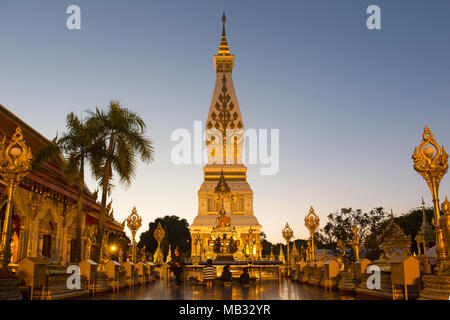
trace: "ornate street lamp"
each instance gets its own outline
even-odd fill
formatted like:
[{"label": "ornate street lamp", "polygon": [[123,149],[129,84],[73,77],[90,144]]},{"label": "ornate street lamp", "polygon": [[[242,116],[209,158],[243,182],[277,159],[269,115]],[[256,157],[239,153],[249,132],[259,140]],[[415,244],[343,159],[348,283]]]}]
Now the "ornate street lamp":
[{"label": "ornate street lamp", "polygon": [[439,146],[429,128],[426,125],[419,147],[415,147],[412,157],[414,164],[414,170],[418,172],[425,180],[430,189],[432,195],[434,207],[434,213],[433,226],[435,227],[436,237],[436,249],[438,264],[438,272],[443,272],[447,264],[448,252],[444,242],[442,228],[440,225],[440,213],[438,193],[440,182],[448,169],[448,155],[443,147]]},{"label": "ornate street lamp", "polygon": [[3,270],[7,272],[11,257],[10,246],[12,215],[12,202],[14,193],[16,188],[22,180],[31,170],[32,154],[30,149],[26,146],[20,127],[17,128],[10,142],[7,146],[6,143],[6,135],[0,131],[0,182],[6,186],[8,196],[4,222],[0,246],[0,262]]},{"label": "ornate street lamp", "polygon": [[142,219],[138,214],[136,208],[134,207],[130,216],[126,219],[128,228],[129,228],[132,234],[132,242],[133,240],[132,247],[132,262],[136,264],[136,245],[135,236],[138,230],[142,225]]},{"label": "ornate street lamp", "polygon": [[158,223],[158,225],[156,229],[154,231],[154,236],[158,244],[157,249],[154,254],[154,263],[158,265],[160,265],[164,262],[163,259],[163,255],[160,246],[161,241],[163,240],[165,236],[165,232],[161,225],[161,223]]},{"label": "ornate street lamp", "polygon": [[286,263],[287,267],[287,275],[290,276],[290,241],[293,237],[293,232],[291,228],[289,226],[287,222],[286,225],[284,229],[282,231],[282,235],[286,242],[287,246],[287,259]]},{"label": "ornate street lamp", "polygon": [[319,218],[315,213],[313,208],[312,205],[309,211],[309,212],[305,218],[305,226],[306,226],[310,233],[311,239],[311,260],[313,264],[315,261],[315,253],[314,234],[315,232],[319,226],[320,219]]}]

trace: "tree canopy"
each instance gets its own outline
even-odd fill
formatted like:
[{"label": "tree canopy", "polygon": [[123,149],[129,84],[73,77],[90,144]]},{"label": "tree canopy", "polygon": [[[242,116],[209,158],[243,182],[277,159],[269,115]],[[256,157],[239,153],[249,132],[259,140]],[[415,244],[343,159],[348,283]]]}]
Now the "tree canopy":
[{"label": "tree canopy", "polygon": [[161,243],[161,248],[164,255],[166,257],[168,253],[168,248],[170,243],[172,250],[178,247],[185,256],[190,256],[191,244],[191,237],[189,229],[189,225],[186,219],[180,219],[180,217],[173,215],[168,215],[162,218],[158,218],[154,221],[149,223],[149,227],[147,231],[143,232],[140,236],[140,239],[138,243],[138,247],[141,248],[145,245],[147,251],[153,253],[157,250],[157,242],[154,236],[154,231],[160,222],[165,232],[165,236]]}]

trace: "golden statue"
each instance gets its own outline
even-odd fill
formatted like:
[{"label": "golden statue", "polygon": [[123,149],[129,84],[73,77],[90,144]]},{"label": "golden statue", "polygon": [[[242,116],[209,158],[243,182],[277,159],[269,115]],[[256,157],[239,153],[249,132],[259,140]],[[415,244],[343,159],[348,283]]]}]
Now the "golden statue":
[{"label": "golden statue", "polygon": [[447,251],[450,252],[450,203],[447,198],[447,196],[446,196],[444,201],[441,206],[443,215],[442,215],[440,219],[440,223],[443,233],[443,237],[446,248],[447,246]]},{"label": "golden statue", "polygon": [[351,242],[350,243],[350,244],[352,248],[354,257],[357,262],[359,260],[360,242],[360,237],[358,234],[358,230],[356,225],[354,225],[352,229],[352,231],[353,237]]},{"label": "golden statue", "polygon": [[338,257],[336,259],[339,265],[339,270],[342,271],[345,269],[345,262],[344,258],[346,253],[345,250],[345,246],[344,242],[340,239],[338,239],[337,244],[337,248],[340,252]]},{"label": "golden statue", "polygon": [[322,257],[321,261],[324,262],[326,262],[328,259],[327,255],[325,250],[322,250]]},{"label": "golden statue", "polygon": [[230,227],[231,225],[231,218],[227,216],[225,211],[224,210],[220,210],[219,212],[219,216],[220,217],[216,218],[216,226],[219,228],[223,228]]},{"label": "golden statue", "polygon": [[313,261],[312,258],[311,241],[312,240],[308,240],[307,243],[306,254],[306,258],[308,262],[312,262]]},{"label": "golden statue", "polygon": [[146,249],[145,244],[140,250],[139,254],[140,258],[140,261],[145,262],[147,260],[146,257]]}]

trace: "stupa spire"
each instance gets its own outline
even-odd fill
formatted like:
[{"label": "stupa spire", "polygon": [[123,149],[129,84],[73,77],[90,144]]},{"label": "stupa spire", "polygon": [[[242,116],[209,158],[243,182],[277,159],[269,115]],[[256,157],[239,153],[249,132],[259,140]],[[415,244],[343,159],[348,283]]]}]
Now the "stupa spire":
[{"label": "stupa spire", "polygon": [[221,42],[219,48],[218,55],[230,55],[230,51],[228,45],[225,28],[226,20],[225,12],[224,11],[222,18],[222,22],[223,26],[222,31]]}]

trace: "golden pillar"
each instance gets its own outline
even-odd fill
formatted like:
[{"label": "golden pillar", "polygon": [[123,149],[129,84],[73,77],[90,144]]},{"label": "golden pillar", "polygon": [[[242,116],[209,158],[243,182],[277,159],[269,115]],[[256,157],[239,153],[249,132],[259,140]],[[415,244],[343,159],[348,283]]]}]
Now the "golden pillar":
[{"label": "golden pillar", "polygon": [[132,242],[133,240],[132,247],[132,262],[136,264],[136,245],[135,236],[138,230],[142,225],[142,219],[138,214],[136,208],[134,207],[130,216],[126,219],[127,225],[130,230],[132,234]]},{"label": "golden pillar", "polygon": [[154,263],[158,265],[164,264],[163,263],[163,255],[160,246],[161,242],[164,238],[165,236],[165,232],[161,225],[161,223],[158,223],[158,225],[156,229],[154,231],[154,236],[158,244],[157,249],[154,254]]},{"label": "golden pillar", "polygon": [[282,235],[285,241],[286,241],[287,249],[287,259],[286,263],[287,267],[287,275],[290,276],[290,241],[293,237],[293,232],[291,228],[289,226],[287,222],[286,225],[284,229],[282,231]]},{"label": "golden pillar", "polygon": [[309,212],[305,218],[305,225],[309,231],[310,232],[311,240],[311,252],[310,254],[312,263],[316,262],[315,261],[315,251],[314,234],[317,229],[318,229],[320,220],[318,216],[316,215],[312,206],[311,207],[309,211]]},{"label": "golden pillar", "polygon": [[10,142],[7,146],[6,143],[6,135],[2,132],[0,132],[0,183],[4,184],[7,190],[7,195],[8,195],[6,207],[5,216],[0,245],[0,261],[2,269],[7,272],[11,257],[10,242],[11,236],[12,214],[12,203],[15,190],[24,177],[31,171],[32,152],[26,145],[20,128],[18,126]]},{"label": "golden pillar", "polygon": [[425,180],[430,189],[432,195],[434,207],[434,213],[433,226],[435,227],[436,237],[436,249],[438,264],[437,269],[439,273],[443,272],[448,264],[448,250],[444,243],[443,232],[440,222],[440,213],[438,192],[440,183],[441,180],[448,170],[448,155],[443,147],[439,146],[429,128],[426,125],[419,147],[415,147],[412,157],[414,164],[414,170],[418,172]]}]

